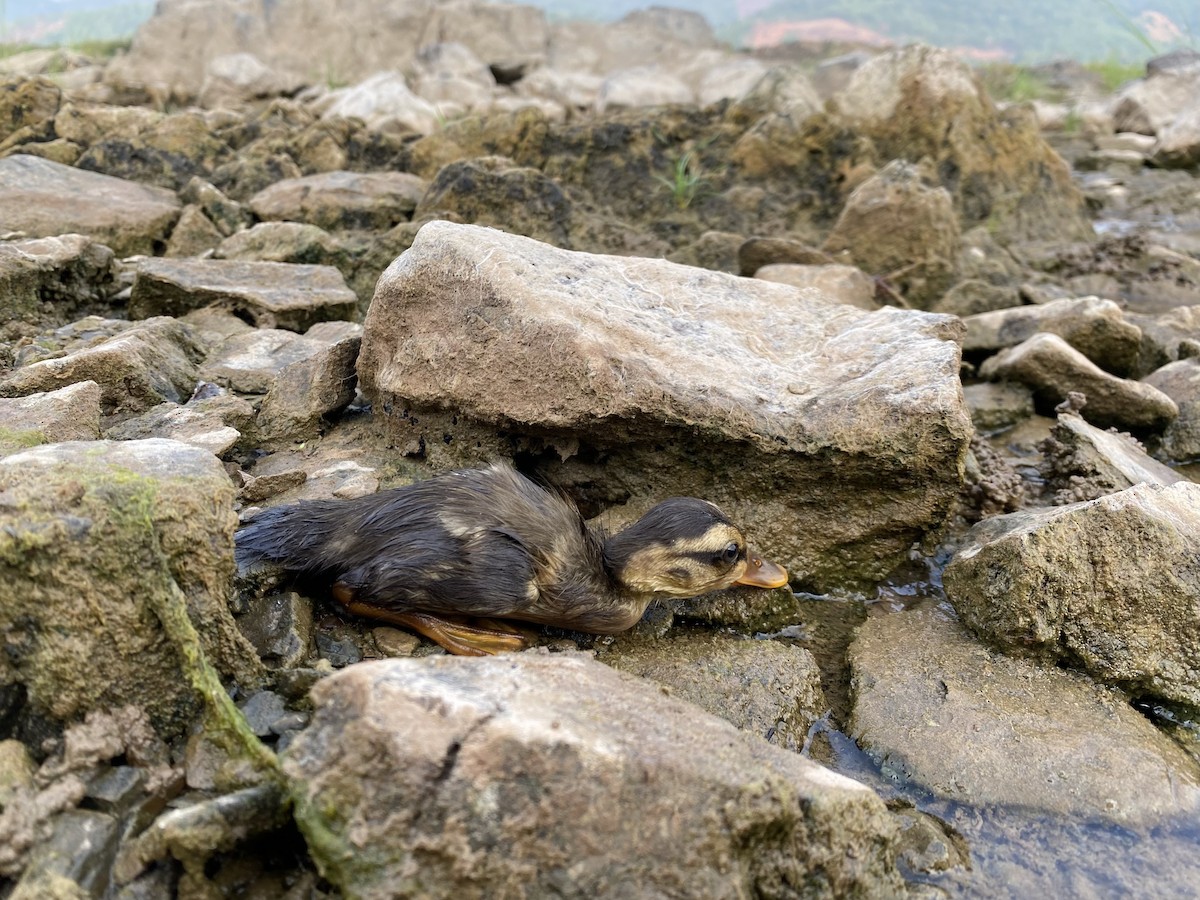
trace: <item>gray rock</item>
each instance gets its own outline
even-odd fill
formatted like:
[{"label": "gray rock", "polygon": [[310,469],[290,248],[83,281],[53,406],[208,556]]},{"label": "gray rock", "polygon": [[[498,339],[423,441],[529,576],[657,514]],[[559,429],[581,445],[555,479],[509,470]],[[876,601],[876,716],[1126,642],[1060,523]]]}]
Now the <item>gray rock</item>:
[{"label": "gray rock", "polygon": [[738,249],[739,274],[745,276],[754,276],[761,268],[771,265],[782,265],[821,266],[834,264],[833,258],[825,252],[796,239],[776,237],[753,237],[745,241]]},{"label": "gray rock", "polygon": [[357,298],[346,286],[341,274],[332,267],[277,263],[215,260],[147,258],[139,261],[129,303],[130,316],[140,318],[163,314],[177,316],[204,306],[216,305],[243,315],[259,327],[303,331],[319,321],[346,318],[354,314]]},{"label": "gray rock", "polygon": [[207,452],[173,441],[77,442],[48,445],[0,458],[0,488],[7,500],[0,514],[0,579],[12,589],[0,612],[0,627],[14,638],[0,664],[0,684],[24,684],[32,711],[63,722],[96,708],[133,704],[145,709],[161,733],[178,736],[196,711],[198,701],[176,644],[164,632],[160,617],[190,614],[206,657],[218,672],[253,684],[260,670],[252,649],[239,635],[228,612],[227,597],[233,570],[233,486],[217,459]]},{"label": "gray rock", "polygon": [[1200,359],[1190,358],[1170,363],[1152,373],[1144,379],[1145,383],[1161,391],[1173,400],[1179,409],[1179,416],[1167,427],[1162,436],[1160,446],[1161,452],[1169,459],[1181,462],[1190,461],[1200,458]]},{"label": "gray rock", "polygon": [[248,402],[210,385],[216,392],[212,396],[191,400],[183,406],[172,403],[161,404],[141,415],[124,421],[104,432],[105,438],[111,440],[132,440],[148,438],[167,438],[199,447],[221,457],[235,446],[254,419],[254,409]]},{"label": "gray rock", "polygon": [[118,765],[106,769],[88,782],[86,797],[98,810],[120,818],[135,808],[146,792],[146,775],[140,768],[129,765]]},{"label": "gray rock", "polygon": [[224,193],[210,183],[198,177],[193,177],[178,193],[181,200],[185,203],[199,206],[209,220],[213,222],[224,236],[232,235],[249,224],[250,218],[241,205],[227,197]]},{"label": "gray rock", "polygon": [[315,640],[319,656],[335,669],[339,669],[351,666],[362,661],[364,657],[356,635],[350,634],[344,629],[338,629],[332,632],[318,629],[315,634]]},{"label": "gray rock", "polygon": [[282,759],[300,823],[324,876],[363,899],[393,896],[398,892],[434,898],[556,894],[567,897],[667,896],[696,897],[803,894],[811,896],[891,895],[903,889],[893,866],[895,827],[878,797],[859,784],[735,729],[732,725],[578,654],[529,654],[484,659],[442,658],[372,661],[337,672],[313,688],[316,712],[309,728],[295,739]]},{"label": "gray rock", "polygon": [[[1152,158],[1154,164],[1159,167],[1188,169],[1200,163],[1200,106],[1193,101],[1192,107],[1181,112],[1158,132],[1158,138]],[[1200,77],[1194,82],[1200,87]]]},{"label": "gray rock", "polygon": [[858,267],[835,264],[825,265],[769,264],[756,269],[754,277],[803,289],[810,288],[833,302],[868,310],[878,309],[881,304],[876,299],[875,281]]},{"label": "gray rock", "polygon": [[966,317],[1021,305],[1020,296],[1018,290],[1009,286],[992,284],[980,279],[968,278],[955,283],[940,299],[930,305],[930,311]]},{"label": "gray rock", "polygon": [[253,196],[249,202],[250,209],[262,220],[285,220],[308,223],[327,230],[361,229],[384,230],[410,218],[427,187],[424,180],[405,172],[366,173],[343,171],[332,171],[278,182]]},{"label": "gray rock", "polygon": [[279,370],[261,406],[256,422],[256,428],[261,438],[275,440],[303,435],[311,431],[323,417],[341,411],[355,399],[357,382],[355,368],[362,337],[352,336],[341,339],[306,358],[290,364]]},{"label": "gray rock", "polygon": [[82,235],[66,234],[59,236],[0,242],[0,296],[5,297],[5,309],[10,322],[16,320],[43,325],[53,322],[60,324],[75,320],[89,309],[107,305],[107,298],[115,289],[117,267],[112,250]]},{"label": "gray rock", "polygon": [[15,397],[57,390],[65,386],[91,380],[100,386],[103,415],[138,413],[164,401],[181,402],[191,396],[200,375],[196,366],[201,352],[187,326],[169,317],[156,317],[126,328],[113,336],[60,357],[45,359],[16,369],[0,382],[0,396]]},{"label": "gray rock", "polygon": [[1059,336],[1042,331],[1014,347],[1004,350],[987,360],[980,368],[980,375],[986,379],[1014,381],[1031,387],[1039,411],[1045,412],[1066,399],[1070,392],[1086,394],[1087,402],[1083,409],[1083,416],[1093,424],[1140,430],[1161,430],[1178,416],[1178,408],[1170,398],[1150,385],[1117,377],[1102,370]]},{"label": "gray rock", "polygon": [[350,87],[330,92],[323,101],[322,118],[326,120],[345,119],[360,119],[372,130],[424,134],[436,132],[438,124],[438,111],[435,106],[412,92],[403,73],[394,70],[378,72]]},{"label": "gray rock", "polygon": [[1096,679],[1135,693],[1196,705],[1200,704],[1200,652],[1194,639],[1200,620],[1200,573],[1195,564],[1200,552],[1200,485],[1182,481],[1170,486],[1143,484],[1088,502],[997,517],[977,524],[943,573],[946,592],[967,626],[1007,652],[1082,668]]},{"label": "gray rock", "polygon": [[[489,426],[497,425],[542,447],[558,446],[566,462],[547,469],[559,483],[584,482],[601,497],[691,495],[708,497],[744,526],[763,552],[820,585],[883,576],[924,531],[938,526],[956,493],[970,428],[959,385],[958,321],[946,317],[887,308],[872,313],[834,304],[788,287],[655,260],[576,254],[489,229],[433,221],[381,278],[364,329],[358,368],[362,392],[388,420],[400,446],[424,453],[441,469],[511,453],[512,443],[498,442]],[[569,458],[585,444],[606,460],[602,467]],[[839,509],[837,525],[830,527],[829,508]]]},{"label": "gray rock", "polygon": [[1200,341],[1200,306],[1181,306],[1159,315],[1150,315],[1127,312],[1126,317],[1141,329],[1143,335],[1139,371],[1148,374],[1168,363],[1182,358],[1181,345],[1187,341]]},{"label": "gray rock", "polygon": [[180,204],[172,191],[83,170],[24,154],[18,154],[0,159],[0,198],[5,208],[4,228],[24,232],[31,237],[44,237],[74,233],[86,235],[110,248],[119,256],[152,252],[164,246],[171,229],[180,212]]},{"label": "gray rock", "polygon": [[252,227],[232,234],[220,243],[214,252],[214,258],[249,261],[261,261],[333,266],[344,272],[351,266],[350,253],[330,234],[317,226],[295,222],[261,222]]},{"label": "gray rock", "polygon": [[118,820],[107,813],[84,810],[72,810],[63,813],[57,818],[52,836],[33,852],[14,896],[32,898],[48,895],[44,891],[50,890],[52,896],[62,896],[63,886],[58,881],[64,879],[74,884],[83,896],[104,897],[110,883],[111,870],[117,851],[120,832]]},{"label": "gray rock", "polygon": [[1184,111],[1193,107],[1200,88],[1200,64],[1194,62],[1158,69],[1147,77],[1133,82],[1119,92],[1113,110],[1115,130],[1121,132],[1132,132],[1149,135],[1159,134]]},{"label": "gray rock", "polygon": [[164,255],[168,257],[182,257],[203,256],[212,252],[223,241],[223,235],[198,205],[192,204],[184,207],[170,235]]},{"label": "gray rock", "polygon": [[272,725],[286,713],[285,700],[281,695],[271,691],[259,691],[252,695],[239,707],[246,719],[248,726],[256,736],[264,737],[272,733]]},{"label": "gray rock", "polygon": [[293,591],[287,591],[258,598],[251,602],[248,612],[237,620],[238,626],[264,662],[273,667],[294,669],[307,659],[313,639],[313,624],[312,603]]},{"label": "gray rock", "polygon": [[1175,744],[1119,697],[1077,674],[1034,665],[989,651],[971,639],[956,621],[932,608],[870,618],[861,628],[850,652],[854,706],[849,732],[892,778],[915,782],[944,798],[978,807],[1024,807],[1074,817],[1136,825],[1157,825],[1170,816],[1194,816],[1200,805],[1200,768]]},{"label": "gray rock", "polygon": [[1100,429],[1090,425],[1077,414],[1065,412],[1059,415],[1050,437],[1041,445],[1047,461],[1047,482],[1055,491],[1055,502],[1062,505],[1096,499],[1102,496],[1124,490],[1140,483],[1170,485],[1187,479],[1149,456],[1141,445],[1129,435]]},{"label": "gray rock", "polygon": [[852,262],[865,271],[884,278],[899,291],[912,306],[925,310],[936,302],[956,280],[960,230],[950,193],[945,188],[928,184],[928,172],[901,160],[895,160],[860,185],[850,194],[822,249],[840,259],[838,255],[847,252]]},{"label": "gray rock", "polygon": [[0,399],[0,453],[44,443],[78,440],[97,440],[100,436],[100,415],[101,389],[94,381],[83,381],[51,392],[37,393],[14,399]]},{"label": "gray rock", "polygon": [[1142,330],[1123,318],[1121,308],[1115,302],[1094,297],[1050,301],[1042,305],[1023,306],[966,317],[967,334],[963,342],[964,353],[979,351],[994,351],[1019,344],[1038,333],[1056,334],[1102,369],[1121,376],[1130,375],[1136,368],[1142,341]]},{"label": "gray rock", "polygon": [[828,710],[820,685],[820,669],[809,650],[768,640],[753,640],[708,633],[684,633],[662,640],[621,638],[597,659],[614,668],[656,682],[669,689],[671,696],[693,704],[769,742],[791,750],[800,750],[810,726]]},{"label": "gray rock", "polygon": [[992,383],[988,382],[964,386],[964,398],[969,409],[976,432],[987,433],[1001,431],[1031,417],[1034,413],[1034,408],[1032,392],[1022,385],[1007,383]]}]

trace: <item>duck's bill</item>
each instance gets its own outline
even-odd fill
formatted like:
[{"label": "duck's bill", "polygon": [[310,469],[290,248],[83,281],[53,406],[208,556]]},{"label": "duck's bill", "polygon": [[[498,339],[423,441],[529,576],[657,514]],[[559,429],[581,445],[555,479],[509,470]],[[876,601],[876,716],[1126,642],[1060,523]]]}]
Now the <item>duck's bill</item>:
[{"label": "duck's bill", "polygon": [[734,583],[764,588],[777,588],[788,584],[788,573],[782,566],[765,559],[752,551],[748,551],[746,569],[742,576]]}]

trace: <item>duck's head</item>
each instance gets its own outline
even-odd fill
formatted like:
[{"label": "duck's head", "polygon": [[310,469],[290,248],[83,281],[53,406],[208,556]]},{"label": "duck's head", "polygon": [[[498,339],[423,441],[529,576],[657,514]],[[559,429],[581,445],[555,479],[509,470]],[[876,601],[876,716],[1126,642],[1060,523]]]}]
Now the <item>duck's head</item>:
[{"label": "duck's head", "polygon": [[604,541],[605,562],[616,581],[626,590],[637,595],[688,598],[740,584],[769,588],[781,587],[787,583],[788,574],[781,566],[763,559],[749,547],[743,534],[713,503],[693,498],[674,498],[658,504],[636,522]]}]

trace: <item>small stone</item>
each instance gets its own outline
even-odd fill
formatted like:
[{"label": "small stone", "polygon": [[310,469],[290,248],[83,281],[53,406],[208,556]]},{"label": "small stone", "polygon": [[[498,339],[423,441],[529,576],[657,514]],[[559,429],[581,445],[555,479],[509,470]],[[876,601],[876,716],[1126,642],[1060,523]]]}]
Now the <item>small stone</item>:
[{"label": "small stone", "polygon": [[317,631],[316,636],[316,642],[319,655],[337,670],[362,661],[363,657],[362,651],[355,641],[349,637],[339,637],[324,631]]},{"label": "small stone", "polygon": [[146,779],[142,770],[133,766],[114,766],[103,771],[89,781],[86,796],[100,811],[121,817],[131,810],[144,795],[146,788]]},{"label": "small stone", "polygon": [[[75,882],[87,896],[101,897],[110,881],[110,873],[116,856],[120,832],[117,819],[107,813],[84,810],[70,810],[58,815],[51,838],[36,848],[32,854],[21,881],[26,890],[32,890],[29,886],[47,878],[60,877]],[[32,899],[39,894],[33,890],[28,896]]]},{"label": "small stone", "polygon": [[273,732],[272,726],[275,721],[285,714],[285,702],[283,697],[274,692],[265,690],[255,693],[239,706],[252,732],[259,737],[265,737]]},{"label": "small stone", "polygon": [[299,469],[269,475],[257,476],[247,476],[248,480],[240,491],[239,497],[244,504],[256,504],[303,485],[307,478],[307,473]]},{"label": "small stone", "polygon": [[308,713],[295,711],[293,712],[286,712],[271,723],[270,729],[272,733],[281,736],[290,732],[296,732],[306,727],[311,717]]},{"label": "small stone", "polygon": [[238,626],[267,665],[283,668],[293,668],[307,658],[312,637],[313,623],[311,603],[292,590],[254,599],[247,614],[238,619]]},{"label": "small stone", "polygon": [[385,657],[410,657],[420,644],[420,638],[413,634],[394,628],[386,626],[373,628],[372,633],[377,648],[380,654]]}]

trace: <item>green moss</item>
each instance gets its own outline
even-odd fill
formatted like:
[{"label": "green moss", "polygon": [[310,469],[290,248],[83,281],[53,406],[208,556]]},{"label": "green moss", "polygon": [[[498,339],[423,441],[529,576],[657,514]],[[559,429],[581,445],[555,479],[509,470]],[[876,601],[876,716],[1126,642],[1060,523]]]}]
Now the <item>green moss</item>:
[{"label": "green moss", "polygon": [[11,429],[0,426],[0,455],[26,449],[46,443],[43,433],[35,429]]}]

